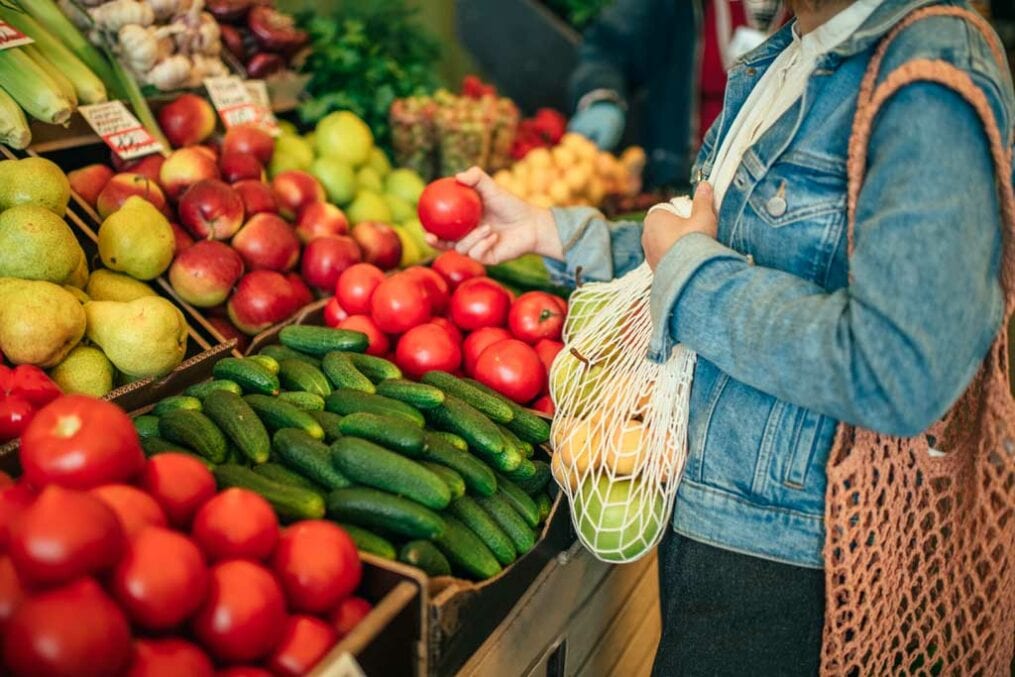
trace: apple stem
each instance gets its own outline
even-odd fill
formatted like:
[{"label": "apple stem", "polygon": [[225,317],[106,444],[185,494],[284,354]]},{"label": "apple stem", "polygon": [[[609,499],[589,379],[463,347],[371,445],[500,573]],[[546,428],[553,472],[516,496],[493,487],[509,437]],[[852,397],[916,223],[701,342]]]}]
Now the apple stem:
[{"label": "apple stem", "polygon": [[590,360],[584,356],[575,348],[571,347],[569,350],[572,355],[581,362],[587,367],[591,366]]}]

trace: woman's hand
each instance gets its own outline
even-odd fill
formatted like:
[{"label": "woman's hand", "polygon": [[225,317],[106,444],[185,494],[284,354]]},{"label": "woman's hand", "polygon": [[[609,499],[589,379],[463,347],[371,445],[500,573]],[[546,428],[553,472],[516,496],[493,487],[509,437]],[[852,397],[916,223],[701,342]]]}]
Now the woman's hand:
[{"label": "woman's hand", "polygon": [[684,236],[691,233],[700,233],[712,238],[717,237],[717,220],[713,204],[713,190],[707,182],[700,182],[694,194],[691,215],[687,218],[683,218],[663,209],[654,210],[645,218],[642,239],[642,244],[646,260],[653,271],[666,253]]},{"label": "woman's hand", "polygon": [[476,166],[455,176],[461,184],[474,188],[479,194],[483,203],[483,216],[478,227],[457,242],[441,241],[429,232],[426,236],[429,244],[440,249],[454,249],[486,265],[495,265],[528,253],[533,253],[552,258],[563,259],[563,251],[552,215],[548,209],[539,208],[524,201],[496,184],[491,177]]}]

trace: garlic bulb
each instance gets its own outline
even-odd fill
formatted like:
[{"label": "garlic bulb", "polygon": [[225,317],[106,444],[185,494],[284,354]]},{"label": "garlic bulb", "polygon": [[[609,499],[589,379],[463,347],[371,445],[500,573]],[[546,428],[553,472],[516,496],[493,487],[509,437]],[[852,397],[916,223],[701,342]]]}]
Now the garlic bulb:
[{"label": "garlic bulb", "polygon": [[137,24],[128,24],[120,29],[117,35],[119,44],[119,53],[129,67],[136,72],[143,73],[149,71],[159,59],[159,46],[154,27],[144,27]]},{"label": "garlic bulb", "polygon": [[189,58],[183,55],[176,54],[159,61],[147,74],[147,81],[162,91],[174,90],[186,86],[190,77],[193,67]]},{"label": "garlic bulb", "polygon": [[183,53],[191,54],[218,55],[221,51],[221,33],[217,21],[207,11],[195,16],[177,17],[172,25],[184,27],[174,36],[178,49]]},{"label": "garlic bulb", "polygon": [[100,6],[87,10],[98,28],[113,32],[117,32],[123,27],[130,24],[137,24],[144,27],[152,24],[155,19],[154,13],[148,2],[132,0],[113,0]]}]

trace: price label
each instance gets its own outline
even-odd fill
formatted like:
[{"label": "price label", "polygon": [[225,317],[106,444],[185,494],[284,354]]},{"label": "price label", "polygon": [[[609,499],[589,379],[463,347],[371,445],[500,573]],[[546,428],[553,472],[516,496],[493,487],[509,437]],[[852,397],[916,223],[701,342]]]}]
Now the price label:
[{"label": "price label", "polygon": [[163,151],[162,144],[150,134],[127,108],[122,101],[115,100],[97,104],[82,106],[78,109],[90,126],[121,159],[128,160]]},{"label": "price label", "polygon": [[26,45],[31,44],[35,41],[4,21],[0,20],[0,50]]},{"label": "price label", "polygon": [[[270,104],[266,106],[259,103],[251,93],[248,84],[235,75],[205,79],[205,86],[214,105],[226,129],[236,126],[249,123],[264,124],[270,128],[275,127],[274,119],[272,115],[270,125],[265,123],[266,113],[270,116]],[[266,89],[263,97],[267,99]]]},{"label": "price label", "polygon": [[272,107],[266,84],[263,80],[247,80],[245,84],[251,99],[260,110],[261,116],[259,123],[273,136],[278,136],[281,132],[276,119],[272,111]]}]

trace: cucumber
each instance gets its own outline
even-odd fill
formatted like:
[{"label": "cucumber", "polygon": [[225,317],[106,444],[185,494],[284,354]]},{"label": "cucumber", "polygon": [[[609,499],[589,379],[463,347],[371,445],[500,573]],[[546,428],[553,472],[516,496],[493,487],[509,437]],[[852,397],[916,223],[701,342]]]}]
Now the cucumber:
[{"label": "cucumber", "polygon": [[133,424],[137,433],[142,440],[146,438],[155,437],[159,436],[159,420],[157,416],[151,415],[143,415],[133,418]]},{"label": "cucumber", "polygon": [[185,409],[176,409],[159,418],[160,435],[168,441],[183,444],[214,463],[223,463],[227,457],[228,447],[226,437],[213,421],[202,413]]},{"label": "cucumber", "polygon": [[216,390],[226,390],[234,393],[238,395],[242,395],[242,390],[238,384],[230,380],[222,379],[213,379],[192,386],[186,389],[185,394],[198,399],[202,400],[210,393]]},{"label": "cucumber", "polygon": [[380,357],[359,353],[350,353],[349,358],[356,369],[373,381],[378,382],[389,379],[397,379],[402,377],[402,373],[399,367],[390,361]]},{"label": "cucumber", "polygon": [[422,382],[438,387],[448,395],[455,397],[467,402],[494,422],[501,423],[506,423],[512,420],[514,414],[512,408],[504,402],[502,398],[492,396],[480,389],[476,388],[469,383],[448,373],[439,371],[431,371],[423,375]]},{"label": "cucumber", "polygon": [[288,391],[299,391],[312,393],[323,398],[331,393],[331,385],[321,370],[300,360],[288,359],[279,363],[280,367],[278,374],[281,386]]},{"label": "cucumber", "polygon": [[497,495],[506,501],[525,521],[531,527],[536,527],[539,523],[539,510],[534,500],[512,481],[503,476],[499,476]]},{"label": "cucumber", "polygon": [[444,520],[446,527],[442,535],[435,538],[434,542],[438,547],[457,568],[470,576],[481,580],[489,578],[499,573],[502,569],[496,558],[483,542],[459,520],[451,516],[445,516]]},{"label": "cucumber", "polygon": [[513,446],[524,458],[529,459],[534,455],[535,448],[531,443],[521,439],[511,430],[504,426],[499,426],[500,431],[505,438],[507,443]]},{"label": "cucumber", "polygon": [[316,356],[322,356],[334,351],[364,352],[368,346],[368,339],[366,335],[359,332],[315,326],[291,325],[283,328],[279,333],[279,341],[284,346],[303,353]]},{"label": "cucumber", "polygon": [[432,539],[438,537],[445,529],[445,520],[435,512],[413,501],[374,489],[363,487],[351,487],[332,491],[326,500],[328,514],[336,520],[368,528],[375,528],[410,538]]},{"label": "cucumber", "polygon": [[214,378],[231,380],[238,384],[244,392],[268,395],[277,395],[281,389],[277,376],[269,372],[264,366],[257,362],[246,358],[224,358],[215,364],[213,368]]},{"label": "cucumber", "polygon": [[338,524],[350,537],[356,545],[357,550],[369,553],[390,560],[395,560],[397,557],[397,553],[393,544],[386,539],[366,529],[351,524],[343,523]]},{"label": "cucumber", "polygon": [[259,354],[271,357],[280,363],[282,360],[291,359],[300,360],[316,367],[320,367],[320,360],[312,356],[278,344],[274,344],[263,347],[259,352]]},{"label": "cucumber", "polygon": [[426,411],[428,418],[440,429],[455,433],[466,440],[471,448],[485,458],[497,456],[504,453],[504,439],[496,425],[484,415],[467,403],[453,396],[447,396],[443,405]]},{"label": "cucumber", "polygon": [[520,438],[533,444],[541,444],[547,442],[550,437],[550,425],[549,421],[522,407],[485,385],[473,379],[465,378],[465,382],[493,397],[499,398],[502,402],[511,408],[513,412],[513,419],[505,425]]},{"label": "cucumber", "polygon": [[280,364],[276,359],[268,355],[260,354],[256,355],[250,356],[246,359],[249,359],[258,363],[271,373],[277,375],[280,369]]},{"label": "cucumber", "polygon": [[287,484],[281,484],[240,465],[224,464],[213,469],[219,488],[237,487],[249,490],[260,495],[269,502],[281,518],[290,520],[319,519],[325,515],[325,504],[321,495],[314,491]]},{"label": "cucumber", "polygon": [[325,410],[342,416],[358,412],[362,412],[388,416],[400,416],[420,427],[424,426],[424,418],[418,410],[402,402],[374,394],[367,393],[345,388],[338,388],[325,400]]},{"label": "cucumber", "polygon": [[357,437],[374,442],[386,448],[412,458],[421,457],[424,444],[424,430],[401,418],[393,416],[384,416],[363,412],[357,412],[344,417],[339,424],[339,429],[343,436]]},{"label": "cucumber", "polygon": [[180,452],[193,454],[192,450],[186,449],[185,445],[172,442],[158,436],[150,436],[139,439],[145,456],[152,456],[161,453],[172,452],[176,451]]},{"label": "cucumber", "polygon": [[332,462],[339,471],[353,482],[383,490],[411,499],[429,508],[439,510],[447,507],[451,499],[450,490],[440,478],[419,464],[398,454],[366,440],[344,436],[333,444],[330,451]]},{"label": "cucumber", "polygon": [[518,468],[525,459],[519,452],[512,448],[510,448],[498,455],[485,455],[481,451],[476,450],[477,455],[481,457],[485,462],[496,470],[503,472],[510,472]]},{"label": "cucumber", "polygon": [[513,470],[504,472],[505,477],[513,481],[523,480],[533,478],[536,474],[537,470],[533,462],[528,459],[523,457],[523,458],[519,466]]},{"label": "cucumber", "polygon": [[376,392],[380,395],[404,402],[421,410],[430,409],[443,404],[445,397],[444,391],[426,384],[413,382],[403,379],[390,379],[379,382],[376,387]]},{"label": "cucumber", "polygon": [[256,464],[265,463],[268,459],[272,448],[270,438],[267,430],[255,411],[241,396],[229,391],[221,390],[210,393],[204,400],[204,412],[239,450],[244,458]]},{"label": "cucumber", "polygon": [[314,411],[321,412],[324,408],[324,399],[320,396],[313,393],[301,391],[295,391],[293,392],[281,392],[278,397],[279,401],[285,402],[292,405],[298,409],[309,412]]},{"label": "cucumber", "polygon": [[357,370],[349,358],[350,353],[334,351],[326,354],[322,360],[322,370],[328,381],[336,388],[347,388],[373,394],[376,390],[373,382],[366,376]]},{"label": "cucumber", "polygon": [[239,449],[238,447],[227,440],[227,445],[228,445],[226,457],[223,463],[230,464],[235,464],[245,466],[249,464],[248,460]]},{"label": "cucumber", "polygon": [[468,444],[465,439],[453,433],[445,431],[432,431],[434,435],[439,437],[452,446],[461,451],[468,451]]},{"label": "cucumber", "polygon": [[452,513],[476,535],[480,538],[493,554],[501,565],[511,564],[517,557],[517,552],[511,540],[486,511],[471,497],[464,496],[453,501],[450,509]]},{"label": "cucumber", "polygon": [[496,476],[488,466],[467,452],[457,449],[433,433],[428,431],[425,435],[426,442],[424,448],[422,458],[427,461],[439,464],[456,471],[462,478],[468,490],[473,493],[483,496],[490,496],[496,491],[497,485]]},{"label": "cucumber", "polygon": [[542,492],[536,496],[536,501],[540,514],[540,522],[544,522],[548,518],[552,508],[552,500],[548,493]]},{"label": "cucumber", "polygon": [[520,489],[531,496],[539,494],[548,484],[551,478],[551,471],[548,464],[540,460],[535,460],[531,462],[535,468],[535,474],[531,477],[523,479],[510,478]]},{"label": "cucumber", "polygon": [[508,502],[503,499],[502,494],[499,492],[489,497],[477,497],[476,500],[505,532],[511,540],[519,554],[523,555],[534,547],[536,540],[536,535],[526,522],[511,506]]},{"label": "cucumber", "polygon": [[445,484],[448,488],[453,500],[463,496],[466,490],[466,486],[461,475],[452,469],[436,463],[422,460],[421,465],[439,477]]},{"label": "cucumber", "polygon": [[326,411],[309,411],[310,416],[322,427],[325,436],[324,438],[328,443],[335,441],[342,436],[340,428],[342,416]]},{"label": "cucumber", "polygon": [[159,417],[177,409],[184,409],[198,412],[202,411],[202,401],[194,397],[183,395],[177,395],[164,398],[153,407],[152,414]]},{"label": "cucumber", "polygon": [[416,540],[405,543],[398,554],[398,560],[406,564],[419,568],[430,577],[451,575],[451,567],[447,559],[431,542],[423,540]]},{"label": "cucumber", "polygon": [[337,489],[351,486],[349,479],[332,464],[328,447],[323,443],[300,430],[289,428],[283,428],[275,433],[272,439],[272,447],[282,464],[327,489]]},{"label": "cucumber", "polygon": [[253,468],[254,472],[275,482],[321,493],[321,487],[317,485],[298,473],[295,472],[278,463],[269,462],[258,465]]},{"label": "cucumber", "polygon": [[257,414],[268,429],[272,431],[288,428],[298,429],[319,440],[324,439],[324,431],[320,424],[307,412],[301,410],[289,403],[275,398],[264,395],[252,394],[243,398]]}]

